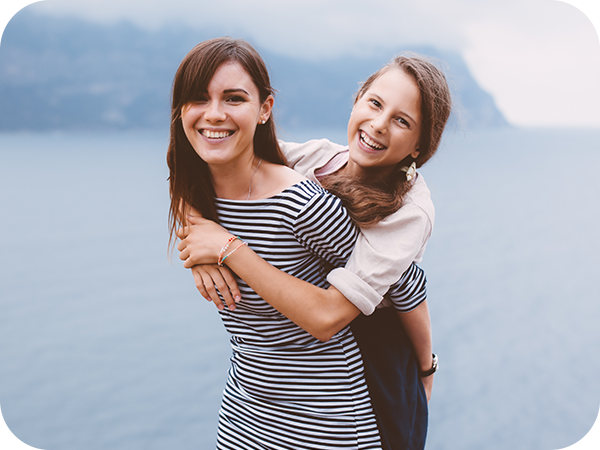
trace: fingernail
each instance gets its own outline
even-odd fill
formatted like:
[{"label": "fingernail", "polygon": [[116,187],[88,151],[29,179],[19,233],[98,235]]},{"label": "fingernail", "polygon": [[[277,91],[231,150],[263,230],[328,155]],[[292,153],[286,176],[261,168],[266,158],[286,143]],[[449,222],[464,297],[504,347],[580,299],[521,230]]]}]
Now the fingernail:
[{"label": "fingernail", "polygon": [[224,308],[225,307],[221,304],[218,304],[217,307],[219,310],[223,310]]},{"label": "fingernail", "polygon": [[230,311],[234,311],[236,308],[234,304],[230,305],[229,304],[229,309]]},{"label": "fingernail", "polygon": [[237,295],[235,298],[235,302],[237,303],[241,301],[241,296]]}]

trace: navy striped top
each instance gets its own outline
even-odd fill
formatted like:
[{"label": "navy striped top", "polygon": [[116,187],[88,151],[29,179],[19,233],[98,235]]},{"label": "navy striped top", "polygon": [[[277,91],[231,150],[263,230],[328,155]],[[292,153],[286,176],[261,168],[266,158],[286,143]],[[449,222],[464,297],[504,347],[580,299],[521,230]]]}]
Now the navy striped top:
[{"label": "navy striped top", "polygon": [[[248,285],[238,278],[239,287],[243,298],[234,311],[222,310],[220,314],[226,328],[231,335],[232,357],[220,412],[217,445],[218,449],[381,449],[380,439],[365,379],[361,354],[348,326],[327,342],[320,342],[277,311],[256,294]],[[272,265],[290,274],[323,288],[327,288],[325,262],[334,266],[344,265],[352,250],[358,233],[339,200],[312,181],[303,181],[268,199],[245,201],[216,199],[219,222],[233,234],[239,236],[259,255]]]}]

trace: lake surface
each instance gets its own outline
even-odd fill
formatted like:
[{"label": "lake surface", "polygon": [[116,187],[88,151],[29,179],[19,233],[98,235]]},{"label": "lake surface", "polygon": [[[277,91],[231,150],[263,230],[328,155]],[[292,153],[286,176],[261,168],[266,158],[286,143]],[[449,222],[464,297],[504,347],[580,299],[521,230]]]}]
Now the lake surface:
[{"label": "lake surface", "polygon": [[[198,295],[190,273],[182,268],[176,254],[168,261],[166,135],[135,132],[118,134],[0,134],[0,403],[5,421],[16,436],[31,446],[48,450],[214,449],[218,410],[230,353],[228,339],[215,308]],[[451,133],[436,157],[422,169],[436,204],[436,226],[422,265],[427,270],[429,301],[434,331],[434,351],[441,357],[430,408],[429,450],[552,450],[569,446],[586,434],[596,419],[600,402],[600,297],[597,283],[600,265],[600,176],[600,130],[513,130]],[[323,133],[297,133],[296,138],[321,137]],[[340,141],[344,133],[328,133]]]}]

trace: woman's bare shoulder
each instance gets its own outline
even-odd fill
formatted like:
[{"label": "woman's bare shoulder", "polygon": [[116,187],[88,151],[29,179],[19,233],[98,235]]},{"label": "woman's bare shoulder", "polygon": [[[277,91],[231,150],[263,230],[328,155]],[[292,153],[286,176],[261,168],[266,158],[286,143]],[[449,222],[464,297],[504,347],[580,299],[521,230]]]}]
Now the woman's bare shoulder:
[{"label": "woman's bare shoulder", "polygon": [[265,168],[265,175],[269,181],[268,185],[269,189],[262,193],[261,197],[266,198],[270,197],[279,193],[290,187],[307,179],[306,177],[290,168],[286,166],[274,164],[267,164]]}]

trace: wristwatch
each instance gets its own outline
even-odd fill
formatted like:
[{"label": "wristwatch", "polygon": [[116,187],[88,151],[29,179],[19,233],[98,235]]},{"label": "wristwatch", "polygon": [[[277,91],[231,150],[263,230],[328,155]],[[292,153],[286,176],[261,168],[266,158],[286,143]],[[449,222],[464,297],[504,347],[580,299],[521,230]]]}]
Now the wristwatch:
[{"label": "wristwatch", "polygon": [[438,367],[438,358],[436,354],[432,354],[432,368],[426,371],[420,371],[419,369],[419,373],[420,377],[427,377],[431,375],[437,371]]}]

